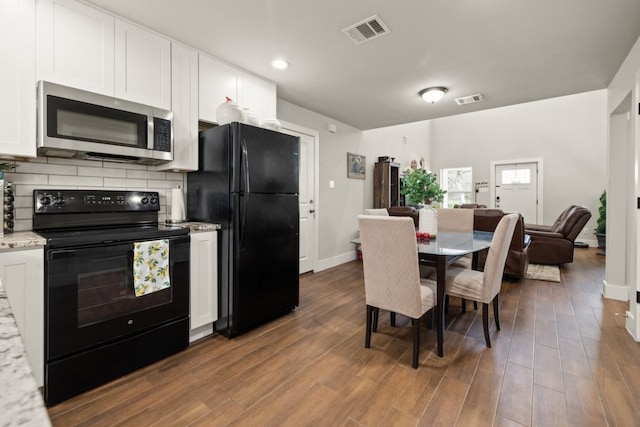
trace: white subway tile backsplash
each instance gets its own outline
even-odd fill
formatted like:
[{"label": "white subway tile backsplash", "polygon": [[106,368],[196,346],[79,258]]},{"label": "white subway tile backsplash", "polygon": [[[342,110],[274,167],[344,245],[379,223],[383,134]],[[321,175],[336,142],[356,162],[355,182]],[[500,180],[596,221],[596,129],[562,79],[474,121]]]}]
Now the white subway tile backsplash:
[{"label": "white subway tile backsplash", "polygon": [[49,175],[49,184],[54,187],[61,186],[77,186],[81,185],[83,186],[96,188],[97,187],[103,187],[103,182],[104,178],[100,177],[87,177],[69,176],[65,176]]},{"label": "white subway tile backsplash", "polygon": [[143,190],[147,188],[147,181],[142,179],[134,180],[136,179],[130,179],[108,178],[104,178],[104,187],[108,187],[120,189]]},{"label": "white subway tile backsplash", "polygon": [[179,186],[185,188],[187,174],[174,172],[159,172],[148,166],[123,163],[94,161],[48,157],[40,157],[22,162],[17,162],[15,171],[5,173],[5,179],[14,183],[16,199],[14,203],[16,208],[16,219],[14,223],[14,230],[19,231],[31,230],[32,224],[33,200],[33,189],[101,189],[124,190],[141,190],[158,191],[160,198],[159,222],[163,222],[167,219],[168,205],[170,198],[170,190]]},{"label": "white subway tile backsplash", "polygon": [[166,180],[166,173],[164,172],[147,171],[131,170],[126,170],[126,178],[139,179],[147,179]]},{"label": "white subway tile backsplash", "polygon": [[101,168],[81,166],[79,167],[77,172],[79,176],[97,176],[101,177],[124,178],[127,176],[127,171],[123,169],[107,168]]}]

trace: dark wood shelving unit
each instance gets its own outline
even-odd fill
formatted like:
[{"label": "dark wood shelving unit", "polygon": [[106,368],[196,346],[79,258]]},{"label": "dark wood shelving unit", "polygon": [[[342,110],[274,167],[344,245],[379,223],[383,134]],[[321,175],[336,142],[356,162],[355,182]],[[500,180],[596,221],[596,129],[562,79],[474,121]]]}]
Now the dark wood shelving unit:
[{"label": "dark wood shelving unit", "polygon": [[373,208],[387,208],[393,206],[399,206],[401,201],[400,188],[401,166],[399,163],[387,162],[377,162],[374,166]]}]

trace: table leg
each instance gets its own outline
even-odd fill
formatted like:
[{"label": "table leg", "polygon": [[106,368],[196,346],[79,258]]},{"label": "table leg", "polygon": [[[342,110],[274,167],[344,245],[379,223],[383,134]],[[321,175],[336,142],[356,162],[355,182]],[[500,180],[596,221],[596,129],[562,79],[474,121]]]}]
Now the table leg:
[{"label": "table leg", "polygon": [[445,256],[438,256],[436,259],[436,271],[437,293],[436,318],[438,356],[443,357],[443,342],[445,326],[445,312],[444,308],[445,294],[445,284],[447,260]]}]

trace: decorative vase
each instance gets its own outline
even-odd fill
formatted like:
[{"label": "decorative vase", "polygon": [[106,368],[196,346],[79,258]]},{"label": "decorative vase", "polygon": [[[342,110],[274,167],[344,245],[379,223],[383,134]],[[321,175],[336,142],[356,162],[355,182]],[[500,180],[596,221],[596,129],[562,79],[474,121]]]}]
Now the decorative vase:
[{"label": "decorative vase", "polygon": [[419,224],[418,231],[422,233],[429,233],[430,237],[435,239],[437,232],[437,213],[435,209],[429,204],[428,204],[419,209]]}]

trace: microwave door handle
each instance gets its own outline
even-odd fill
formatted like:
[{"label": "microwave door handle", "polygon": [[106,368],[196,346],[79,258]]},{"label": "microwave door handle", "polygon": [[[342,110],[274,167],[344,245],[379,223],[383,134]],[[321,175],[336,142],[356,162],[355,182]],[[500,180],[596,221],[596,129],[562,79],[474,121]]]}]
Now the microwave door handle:
[{"label": "microwave door handle", "polygon": [[154,147],[154,137],[155,133],[153,116],[147,115],[147,149],[151,151]]}]

